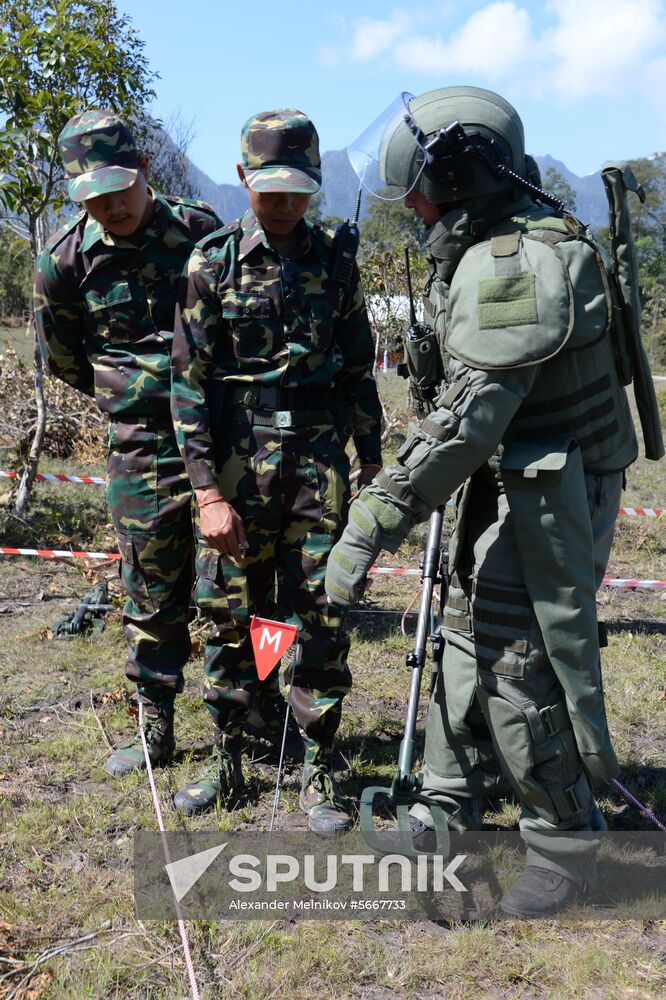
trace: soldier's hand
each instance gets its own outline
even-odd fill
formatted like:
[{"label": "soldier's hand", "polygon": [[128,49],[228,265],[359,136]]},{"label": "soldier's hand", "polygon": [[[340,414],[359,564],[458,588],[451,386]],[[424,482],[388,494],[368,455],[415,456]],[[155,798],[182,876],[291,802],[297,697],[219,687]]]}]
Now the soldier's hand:
[{"label": "soldier's hand", "polygon": [[248,545],[242,519],[232,506],[221,498],[210,500],[200,507],[200,530],[208,545],[225,555],[229,555],[238,561],[242,560],[247,550]]}]

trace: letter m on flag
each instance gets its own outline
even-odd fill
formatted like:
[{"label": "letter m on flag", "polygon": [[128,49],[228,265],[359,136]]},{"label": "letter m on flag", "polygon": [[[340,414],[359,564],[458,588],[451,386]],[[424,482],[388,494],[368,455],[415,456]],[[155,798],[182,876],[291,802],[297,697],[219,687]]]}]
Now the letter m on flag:
[{"label": "letter m on flag", "polygon": [[250,625],[250,633],[259,680],[266,678],[295,639],[298,631],[298,626],[261,618],[253,616]]}]

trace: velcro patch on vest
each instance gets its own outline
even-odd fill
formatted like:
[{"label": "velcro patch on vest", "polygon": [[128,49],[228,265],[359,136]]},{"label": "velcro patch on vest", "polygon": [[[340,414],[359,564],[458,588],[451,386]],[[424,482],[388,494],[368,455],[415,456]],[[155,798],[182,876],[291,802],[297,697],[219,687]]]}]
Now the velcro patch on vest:
[{"label": "velcro patch on vest", "polygon": [[532,273],[523,273],[505,276],[482,278],[478,283],[477,304],[477,320],[479,329],[497,329],[538,323],[538,315],[536,289],[536,275]]},{"label": "velcro patch on vest", "polygon": [[557,354],[566,344],[572,333],[574,321],[573,289],[567,266],[559,247],[552,247],[534,238],[523,236],[518,253],[508,257],[492,257],[489,241],[471,247],[464,255],[451,281],[445,348],[448,353],[470,367],[484,369],[508,369],[540,363]]},{"label": "velcro patch on vest", "polygon": [[521,233],[517,230],[512,232],[503,234],[494,234],[491,240],[491,253],[493,257],[503,257],[512,256],[518,252],[520,245]]}]

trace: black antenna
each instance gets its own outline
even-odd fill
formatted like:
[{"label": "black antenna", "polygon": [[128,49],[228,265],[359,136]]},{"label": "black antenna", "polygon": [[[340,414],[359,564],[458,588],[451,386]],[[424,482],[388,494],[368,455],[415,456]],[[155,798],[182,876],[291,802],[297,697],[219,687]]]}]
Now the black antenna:
[{"label": "black antenna", "polygon": [[363,188],[360,184],[358,193],[353,216],[351,222],[351,226],[357,226],[360,212],[361,201]]},{"label": "black antenna", "polygon": [[409,299],[410,315],[410,327],[414,328],[417,324],[416,315],[414,306],[410,267],[409,248],[405,246],[405,251],[406,273]]}]

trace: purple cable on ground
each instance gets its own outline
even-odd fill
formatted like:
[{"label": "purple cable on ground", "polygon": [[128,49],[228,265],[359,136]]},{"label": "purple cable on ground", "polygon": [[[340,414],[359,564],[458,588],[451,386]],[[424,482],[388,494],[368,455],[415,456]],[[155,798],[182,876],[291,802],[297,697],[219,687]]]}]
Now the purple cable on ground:
[{"label": "purple cable on ground", "polygon": [[666,827],[657,817],[654,812],[642,803],[617,779],[613,778],[611,781],[620,791],[627,800],[638,808],[641,814],[649,819],[661,830],[666,832]]}]

